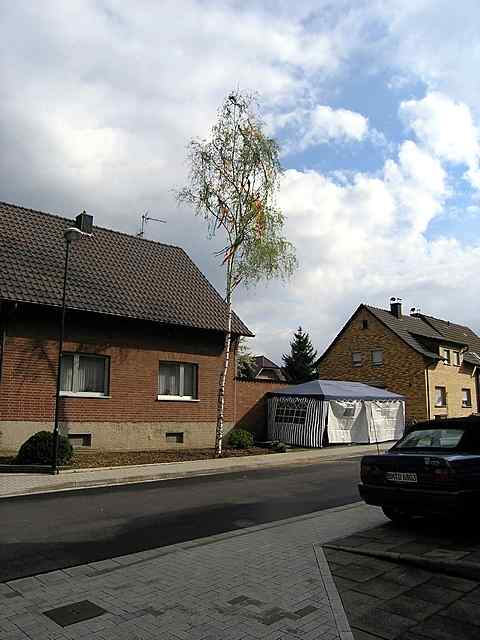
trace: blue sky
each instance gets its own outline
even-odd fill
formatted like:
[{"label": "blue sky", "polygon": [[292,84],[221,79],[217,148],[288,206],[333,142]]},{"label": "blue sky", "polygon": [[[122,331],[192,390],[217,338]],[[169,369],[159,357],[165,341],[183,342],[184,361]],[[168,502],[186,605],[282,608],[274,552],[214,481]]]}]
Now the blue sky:
[{"label": "blue sky", "polygon": [[385,307],[391,295],[404,298],[406,310],[415,305],[427,313],[468,324],[480,332],[476,301],[480,293],[476,275],[480,266],[480,200],[479,138],[480,53],[477,30],[480,20],[478,0],[373,0],[234,1],[194,0],[125,3],[117,0],[47,0],[41,3],[12,3],[0,0],[0,67],[3,94],[0,106],[0,199],[69,216],[86,209],[95,215],[96,223],[136,234],[144,210],[168,223],[148,226],[147,237],[183,246],[221,292],[224,277],[214,253],[222,239],[208,240],[204,224],[188,210],[176,208],[171,191],[185,182],[185,146],[191,137],[207,136],[222,98],[234,87],[258,92],[267,126],[281,144],[285,172],[279,196],[289,238],[296,244],[300,268],[289,284],[274,283],[238,293],[235,308],[257,336],[251,348],[278,361],[298,324],[307,329],[321,352],[361,301]]}]

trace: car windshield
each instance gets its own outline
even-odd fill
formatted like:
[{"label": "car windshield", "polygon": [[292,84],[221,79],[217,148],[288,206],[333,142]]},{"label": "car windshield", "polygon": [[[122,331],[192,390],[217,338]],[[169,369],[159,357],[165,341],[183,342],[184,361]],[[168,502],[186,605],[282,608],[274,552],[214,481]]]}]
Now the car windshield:
[{"label": "car windshield", "polygon": [[458,445],[464,433],[464,429],[423,429],[410,432],[405,438],[398,442],[395,448],[402,449],[455,449]]}]

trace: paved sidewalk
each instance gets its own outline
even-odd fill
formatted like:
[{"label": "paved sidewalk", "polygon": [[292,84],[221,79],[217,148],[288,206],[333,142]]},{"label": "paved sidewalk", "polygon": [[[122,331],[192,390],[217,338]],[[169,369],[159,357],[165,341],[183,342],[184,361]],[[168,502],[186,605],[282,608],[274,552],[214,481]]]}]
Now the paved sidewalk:
[{"label": "paved sidewalk", "polygon": [[339,536],[355,533],[385,520],[378,510],[358,503],[296,518],[194,541],[0,584],[0,637],[4,640],[154,640],[319,640],[354,640],[322,552],[322,544]]},{"label": "paved sidewalk", "polygon": [[[311,464],[360,456],[377,450],[376,445],[354,445],[350,446],[335,447],[266,455],[192,461],[94,469],[61,471],[59,475],[16,473],[0,473],[0,498],[53,491],[105,486],[207,475],[282,467],[292,465]],[[379,445],[381,451],[390,447],[386,443]]]},{"label": "paved sidewalk", "polygon": [[356,640],[478,640],[480,636],[480,549],[478,529],[471,525],[464,528],[457,523],[450,524],[442,522],[441,526],[421,521],[400,528],[388,523],[329,543],[324,548],[328,563],[338,589]]}]

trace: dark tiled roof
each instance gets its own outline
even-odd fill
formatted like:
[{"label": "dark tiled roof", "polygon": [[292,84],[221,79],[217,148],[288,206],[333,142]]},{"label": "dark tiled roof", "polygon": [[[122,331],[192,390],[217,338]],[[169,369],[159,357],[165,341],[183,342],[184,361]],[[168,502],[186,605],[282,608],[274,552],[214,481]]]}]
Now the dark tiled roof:
[{"label": "dark tiled roof", "polygon": [[415,336],[438,340],[443,340],[442,335],[436,331],[420,318],[411,316],[406,316],[402,315],[400,318],[396,318],[390,311],[366,305],[364,306],[383,323],[395,333],[410,346],[418,352],[427,357],[432,358],[439,359],[439,356],[425,348]]},{"label": "dark tiled roof", "polygon": [[261,355],[259,356],[255,356],[255,359],[257,366],[259,369],[264,368],[272,368],[279,369],[280,367],[266,357],[266,356]]},{"label": "dark tiled roof", "polygon": [[[147,240],[95,226],[93,236],[71,245],[67,301],[68,308],[202,329],[224,331],[226,327],[226,305],[221,297],[185,252],[181,248]],[[63,230],[73,224],[72,220],[0,202],[0,299],[54,306],[61,306],[65,249]],[[235,314],[232,328],[235,334],[253,335]]]},{"label": "dark tiled roof", "polygon": [[475,334],[470,328],[444,320],[421,314],[418,315],[422,319],[440,333],[441,333],[445,340],[451,342],[458,343],[464,346],[468,346],[468,351],[463,355],[464,360],[474,365],[480,365],[480,337]]},{"label": "dark tiled roof", "polygon": [[285,381],[286,379],[281,367],[280,367],[272,361],[265,356],[261,355],[259,356],[255,356],[256,367],[255,370],[255,377],[258,376],[263,369],[268,369],[273,370],[277,377],[279,381]]}]

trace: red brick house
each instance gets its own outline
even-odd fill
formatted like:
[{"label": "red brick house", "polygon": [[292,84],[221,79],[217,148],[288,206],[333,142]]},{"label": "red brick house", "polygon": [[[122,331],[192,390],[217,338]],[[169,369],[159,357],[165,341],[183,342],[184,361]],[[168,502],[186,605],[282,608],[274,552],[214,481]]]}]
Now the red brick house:
[{"label": "red brick house", "polygon": [[479,411],[480,338],[468,327],[422,314],[412,309],[410,315],[403,314],[401,300],[392,298],[389,310],[361,304],[347,322],[319,360],[319,377],[324,379],[353,380],[384,388],[406,396],[406,419],[426,420],[470,415]]},{"label": "red brick house", "polygon": [[[110,450],[212,446],[214,442],[218,381],[223,361],[226,308],[222,298],[181,248],[147,240],[95,226],[93,236],[71,244],[66,303],[67,309],[61,381],[61,430],[77,445]],[[42,429],[51,430],[53,426],[59,330],[65,250],[63,232],[73,221],[45,213],[0,202],[0,449],[14,450],[31,434]],[[230,367],[226,393],[226,432],[234,424],[234,367]],[[251,336],[249,329],[234,315],[232,352],[241,335]]]}]

